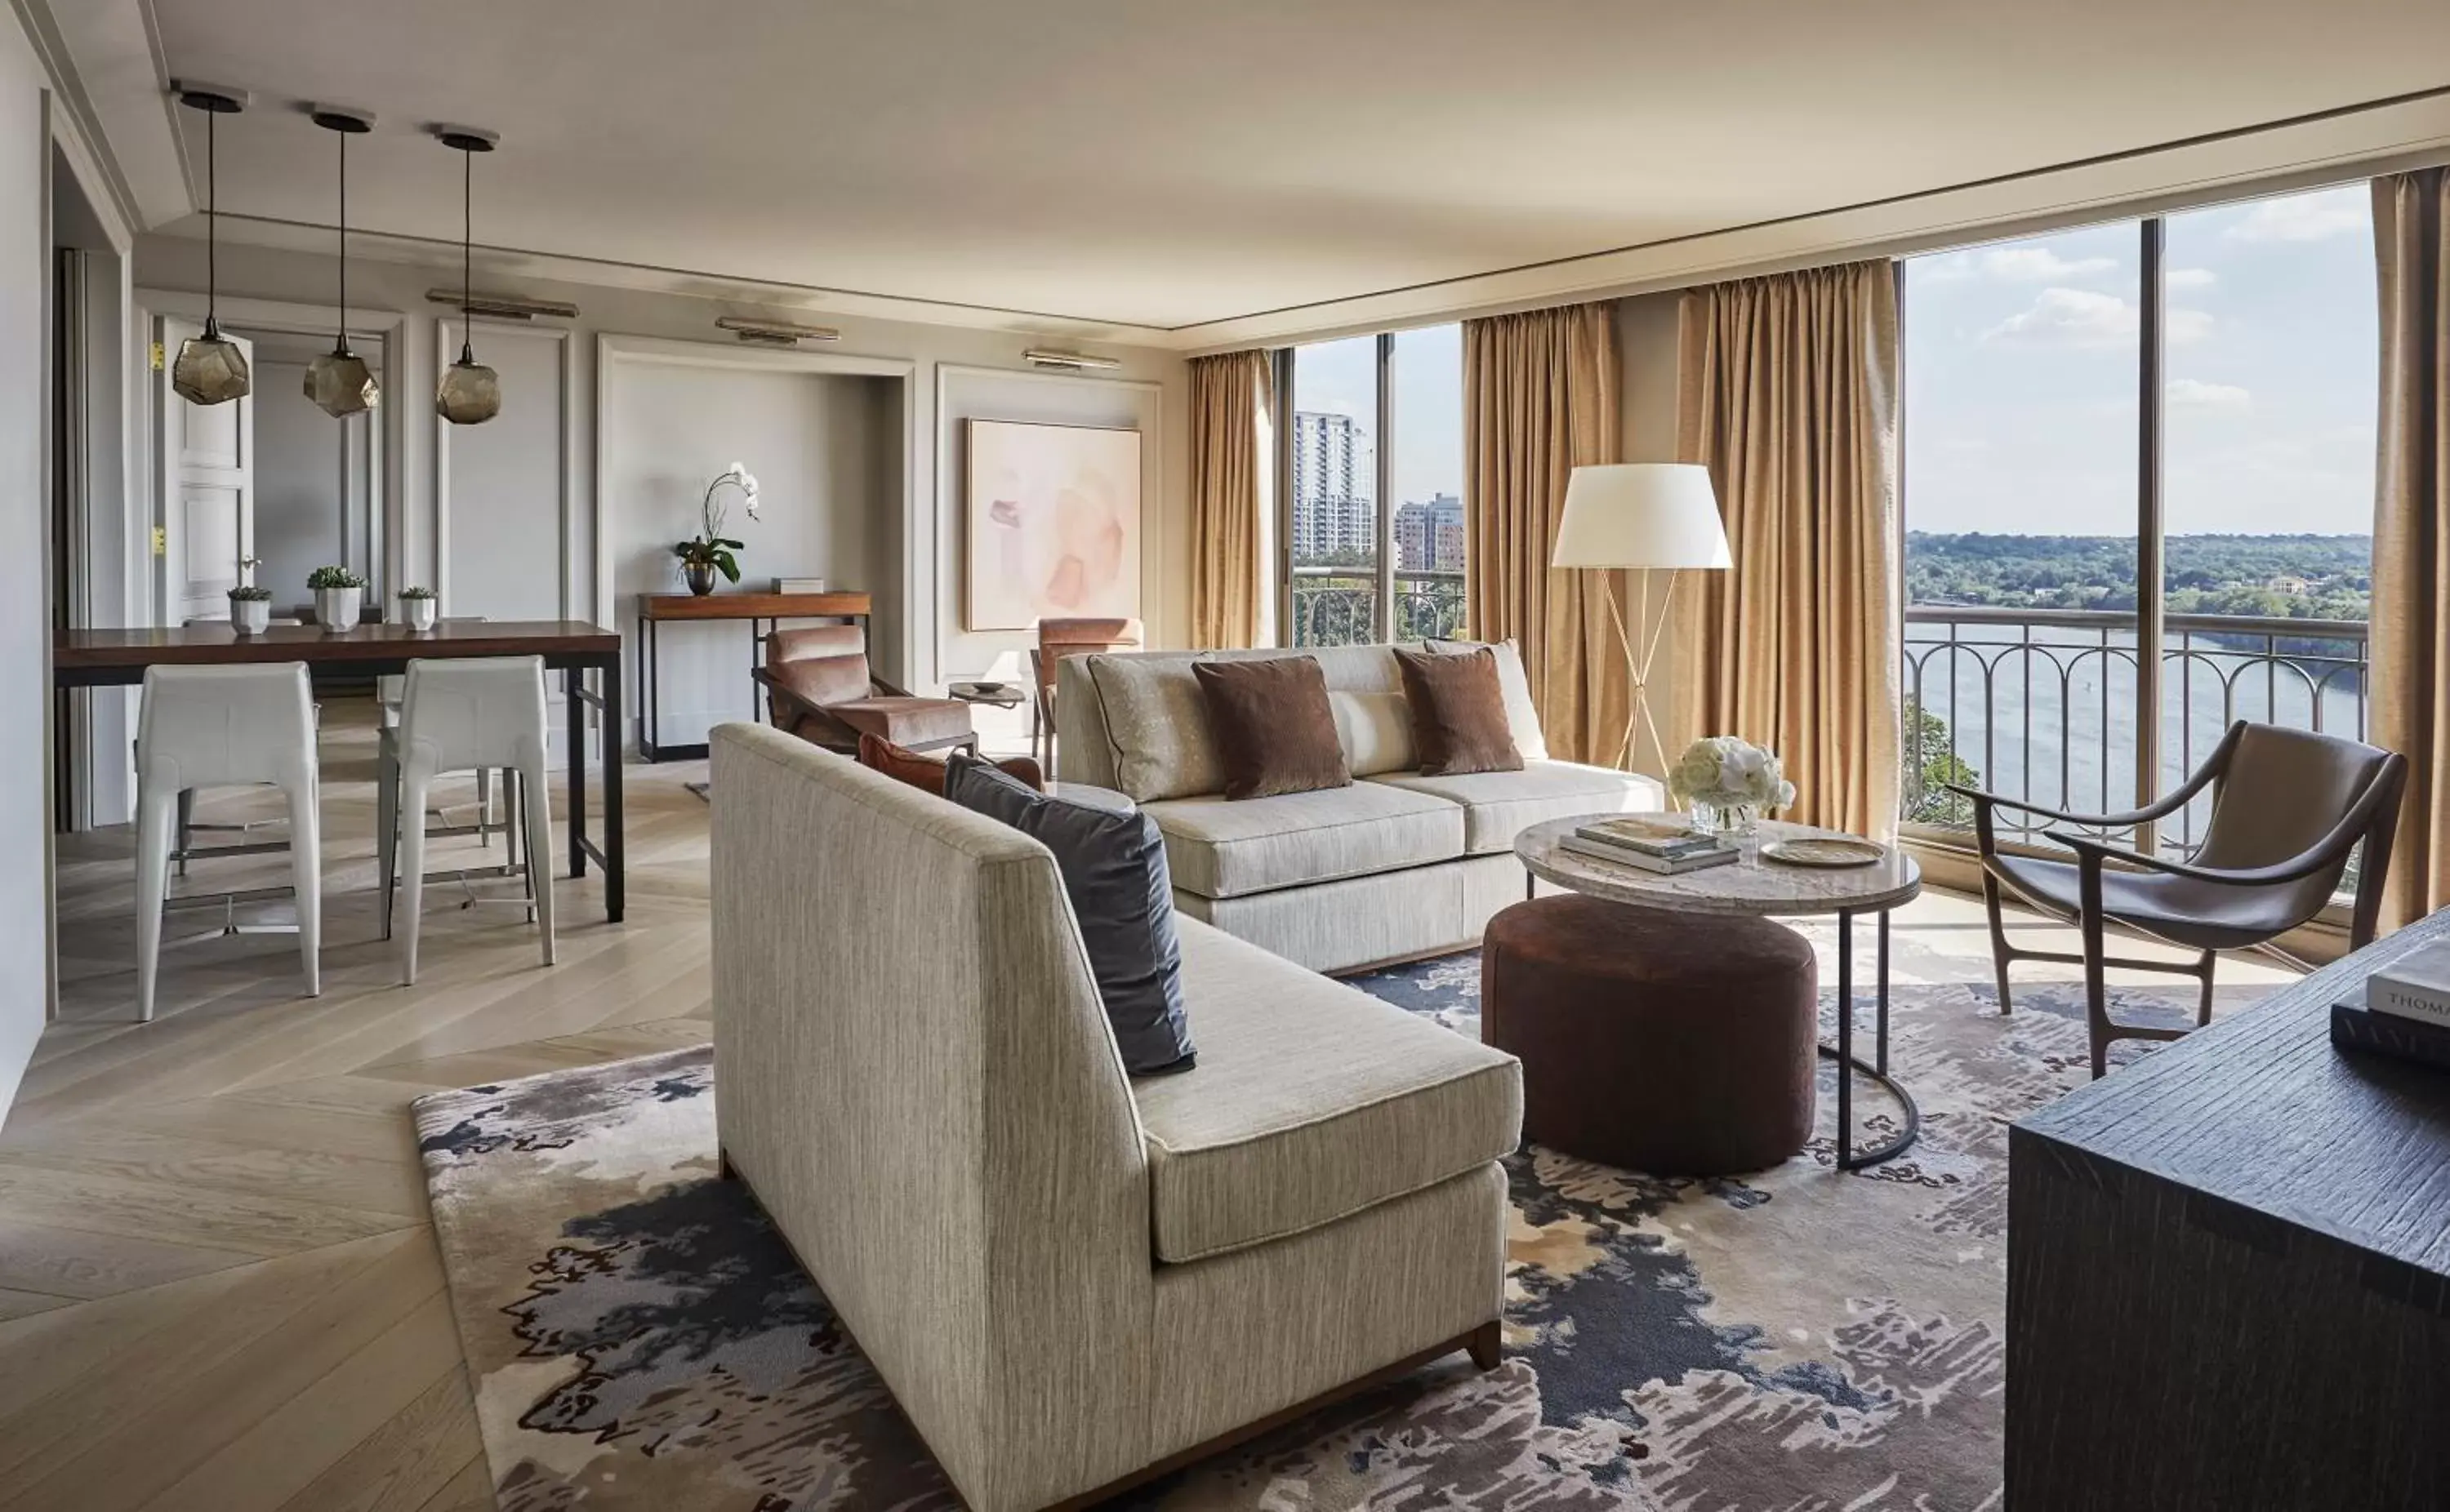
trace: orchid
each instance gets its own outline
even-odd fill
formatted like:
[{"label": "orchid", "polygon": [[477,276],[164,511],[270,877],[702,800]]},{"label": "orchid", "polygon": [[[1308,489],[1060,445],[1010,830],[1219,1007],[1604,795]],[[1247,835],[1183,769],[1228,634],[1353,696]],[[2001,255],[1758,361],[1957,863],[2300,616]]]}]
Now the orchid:
[{"label": "orchid", "polygon": [[745,550],[745,542],[722,535],[727,515],[722,502],[727,489],[736,490],[743,495],[745,511],[751,520],[759,520],[761,494],[758,480],[736,459],[710,484],[702,499],[701,514],[704,531],[698,537],[675,544],[673,552],[686,565],[710,566],[720,571],[728,581],[738,583],[740,575],[735,552]]}]

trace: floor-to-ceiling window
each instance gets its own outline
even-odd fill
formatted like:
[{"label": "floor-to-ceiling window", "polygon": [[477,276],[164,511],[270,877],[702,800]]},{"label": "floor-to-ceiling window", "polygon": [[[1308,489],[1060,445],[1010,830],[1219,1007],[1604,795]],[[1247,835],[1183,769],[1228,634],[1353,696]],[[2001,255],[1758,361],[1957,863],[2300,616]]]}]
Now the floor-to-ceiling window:
[{"label": "floor-to-ceiling window", "polygon": [[1462,627],[1462,578],[1466,543],[1462,499],[1460,327],[1451,325],[1315,343],[1285,352],[1287,409],[1278,425],[1287,567],[1283,638],[1293,646],[1328,646],[1458,633]]},{"label": "floor-to-ceiling window", "polygon": [[[1960,827],[1971,816],[1940,785],[1962,781],[2069,809],[2117,810],[2175,785],[2236,717],[2356,733],[2362,729],[2365,597],[2370,565],[2376,318],[2367,190],[2360,184],[1912,259],[1905,265],[1906,821]],[[2201,840],[2201,805],[2140,838],[2184,854]]]}]

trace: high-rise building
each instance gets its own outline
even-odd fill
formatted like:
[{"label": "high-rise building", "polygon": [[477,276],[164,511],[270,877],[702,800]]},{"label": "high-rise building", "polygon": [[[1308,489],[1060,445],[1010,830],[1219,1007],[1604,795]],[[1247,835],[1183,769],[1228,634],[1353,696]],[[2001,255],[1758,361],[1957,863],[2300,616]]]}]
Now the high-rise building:
[{"label": "high-rise building", "polygon": [[1296,559],[1316,559],[1339,553],[1368,554],[1375,550],[1376,514],[1369,484],[1372,463],[1370,436],[1350,415],[1299,411],[1294,417],[1292,545]]},{"label": "high-rise building", "polygon": [[1442,493],[1426,501],[1409,501],[1396,510],[1393,522],[1397,572],[1462,572],[1465,563],[1466,542],[1463,507],[1458,495]]}]

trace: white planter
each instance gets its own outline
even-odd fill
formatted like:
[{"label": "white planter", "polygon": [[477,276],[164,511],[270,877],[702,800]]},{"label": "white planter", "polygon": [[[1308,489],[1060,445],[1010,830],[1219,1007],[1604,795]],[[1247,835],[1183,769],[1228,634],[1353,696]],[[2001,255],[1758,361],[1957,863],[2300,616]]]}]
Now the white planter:
[{"label": "white planter", "polygon": [[420,632],[431,630],[437,623],[438,601],[431,597],[404,598],[399,601],[403,620],[413,630]]},{"label": "white planter", "polygon": [[271,605],[268,599],[231,599],[231,622],[238,632],[249,634],[260,633],[267,630]]},{"label": "white planter", "polygon": [[361,587],[315,590],[315,607],[318,622],[327,629],[341,630],[356,626],[360,621],[363,591]]}]

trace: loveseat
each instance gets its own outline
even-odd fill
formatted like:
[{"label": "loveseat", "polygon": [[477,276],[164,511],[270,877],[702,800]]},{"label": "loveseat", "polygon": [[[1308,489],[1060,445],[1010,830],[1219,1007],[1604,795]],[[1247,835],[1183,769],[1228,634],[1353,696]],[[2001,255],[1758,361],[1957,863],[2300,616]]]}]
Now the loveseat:
[{"label": "loveseat", "polygon": [[[1497,910],[1525,897],[1526,873],[1511,853],[1516,836],[1538,822],[1579,814],[1664,809],[1664,792],[1651,778],[1550,759],[1515,647],[1495,646],[1509,730],[1525,763],[1522,770],[1431,777],[1419,774],[1401,674],[1390,645],[1288,650],[1115,653],[1070,658],[1059,664],[1057,777],[1119,790],[1135,799],[1164,833],[1177,909],[1315,971],[1336,971],[1470,945]],[[1320,663],[1352,784],[1343,787],[1229,802],[1194,661],[1310,654]]]},{"label": "loveseat", "polygon": [[1485,1368],[1496,1363],[1507,1211],[1501,1158],[1520,1138],[1520,1068],[1513,1059],[1197,922],[1177,919],[1195,1068],[1136,1080],[1125,1074],[1054,857],[1021,832],[772,729],[729,723],[712,731],[711,898],[716,1111],[723,1165],[760,1200],[974,1512],[1013,1512],[1113,1490],[1364,1378],[1467,1347]]}]

